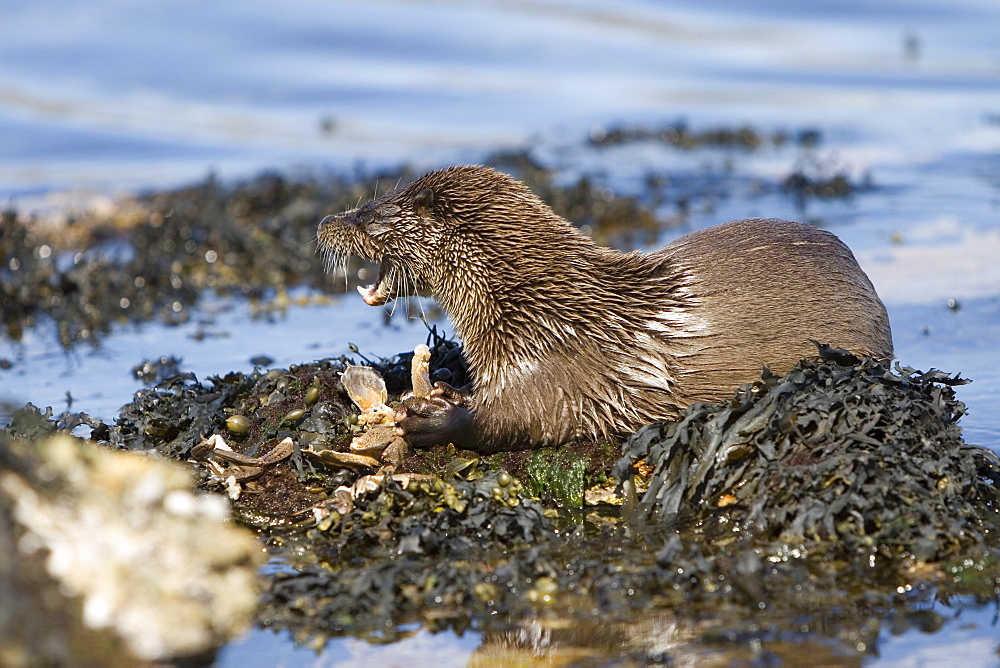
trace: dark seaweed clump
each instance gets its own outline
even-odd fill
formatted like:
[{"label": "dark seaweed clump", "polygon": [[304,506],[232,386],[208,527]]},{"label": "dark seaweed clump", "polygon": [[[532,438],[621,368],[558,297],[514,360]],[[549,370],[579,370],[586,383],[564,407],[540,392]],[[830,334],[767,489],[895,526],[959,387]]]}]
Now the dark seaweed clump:
[{"label": "dark seaweed clump", "polygon": [[852,180],[844,167],[813,160],[802,160],[781,182],[782,191],[794,197],[799,207],[804,208],[809,198],[835,199],[843,199],[858,193],[870,190],[874,187],[870,174],[866,174],[859,180]]},{"label": "dark seaweed clump", "polygon": [[116,323],[160,320],[171,325],[188,321],[191,309],[208,290],[223,295],[239,295],[255,301],[275,296],[276,291],[301,284],[329,292],[336,289],[312,243],[317,222],[325,212],[351,207],[372,191],[376,177],[309,179],[293,180],[270,173],[248,183],[225,187],[212,178],[198,186],[150,195],[123,204],[112,215],[85,215],[54,226],[7,210],[0,215],[0,312],[3,335],[19,341],[25,329],[44,323],[54,323],[60,344],[67,347],[81,340],[95,341]]},{"label": "dark seaweed clump", "polygon": [[[497,608],[509,611],[512,592],[523,602],[540,570],[535,562],[525,563],[509,556],[548,542],[555,528],[538,501],[518,495],[513,487],[503,488],[497,478],[506,475],[494,473],[471,481],[449,476],[410,483],[405,489],[390,477],[378,492],[359,499],[347,513],[333,512],[306,535],[288,540],[301,552],[308,548],[308,557],[291,558],[298,572],[277,574],[264,598],[259,616],[264,625],[292,629],[300,640],[323,638],[349,633],[382,641],[396,638],[407,623],[420,620],[433,630],[452,628],[460,630],[489,617]],[[472,477],[483,476],[480,469],[472,469]]]},{"label": "dark seaweed clump", "polygon": [[[701,131],[692,130],[686,123],[680,121],[662,126],[645,126],[626,124],[603,126],[596,126],[591,129],[589,140],[594,146],[605,147],[645,141],[657,141],[667,145],[687,150],[709,147],[716,148],[736,148],[746,150],[753,150],[768,144],[781,145],[787,142],[789,138],[785,132],[777,132],[769,136],[755,128],[748,126],[730,128],[722,127]],[[811,145],[817,142],[819,135],[814,131],[803,131],[799,136],[800,143]]]},{"label": "dark seaweed clump", "polygon": [[957,421],[965,412],[965,405],[956,399],[952,387],[969,381],[934,370],[924,373],[897,364],[894,371],[872,358],[860,362],[844,351],[824,350],[824,359],[802,362],[782,379],[766,373],[762,381],[744,387],[725,404],[692,406],[681,421],[645,427],[626,444],[627,458],[618,464],[618,476],[625,477],[629,462],[643,458],[652,471],[649,487],[636,508],[636,517],[654,534],[689,531],[710,541],[738,540],[768,547],[768,553],[817,551],[832,559],[935,561],[950,558],[967,548],[995,543],[1000,507],[1000,458],[992,450],[964,443]]},{"label": "dark seaweed clump", "polygon": [[[859,181],[852,179],[845,168],[816,158],[815,150],[822,142],[822,133],[815,129],[804,129],[794,134],[782,130],[766,133],[751,126],[737,127],[720,127],[697,131],[690,128],[682,121],[659,126],[649,126],[626,124],[595,126],[590,132],[589,143],[602,149],[639,142],[652,142],[686,151],[706,148],[748,152],[793,145],[803,150],[805,154],[779,183],[780,191],[793,197],[800,209],[804,209],[809,199],[841,199],[872,188],[871,175],[866,175]],[[652,181],[649,186],[659,185]]]}]

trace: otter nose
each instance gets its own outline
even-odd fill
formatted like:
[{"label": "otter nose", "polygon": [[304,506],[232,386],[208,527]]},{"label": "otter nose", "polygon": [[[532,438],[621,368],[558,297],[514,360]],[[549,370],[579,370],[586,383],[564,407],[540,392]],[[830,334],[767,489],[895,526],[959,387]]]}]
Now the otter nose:
[{"label": "otter nose", "polygon": [[321,220],[317,229],[322,231],[325,226],[343,226],[354,227],[363,229],[374,221],[375,215],[374,207],[369,203],[368,205],[340,213],[328,215]]},{"label": "otter nose", "polygon": [[327,226],[359,226],[361,223],[358,218],[356,209],[348,212],[328,215],[323,218],[318,225],[318,229],[321,230]]}]

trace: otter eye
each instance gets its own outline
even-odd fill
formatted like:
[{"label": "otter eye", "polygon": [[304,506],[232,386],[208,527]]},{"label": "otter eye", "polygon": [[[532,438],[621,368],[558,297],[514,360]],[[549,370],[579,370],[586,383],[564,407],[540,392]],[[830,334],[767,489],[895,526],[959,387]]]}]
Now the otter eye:
[{"label": "otter eye", "polygon": [[412,207],[415,213],[422,217],[429,215],[434,205],[435,195],[433,189],[427,188],[417,193],[412,202]]},{"label": "otter eye", "polygon": [[382,204],[374,213],[371,219],[366,221],[365,228],[366,233],[375,237],[382,235],[391,230],[394,225],[397,221],[401,210],[399,206],[392,204]]}]

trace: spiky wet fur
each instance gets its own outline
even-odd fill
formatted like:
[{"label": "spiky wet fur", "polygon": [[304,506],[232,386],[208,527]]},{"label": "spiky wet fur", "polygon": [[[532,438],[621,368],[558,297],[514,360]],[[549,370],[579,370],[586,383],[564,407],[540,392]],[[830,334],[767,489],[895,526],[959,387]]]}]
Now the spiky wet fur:
[{"label": "spiky wet fur", "polygon": [[355,210],[323,219],[318,232],[319,247],[333,263],[354,254],[382,264],[389,281],[388,299],[419,293],[434,296],[452,319],[464,343],[465,354],[474,378],[473,409],[478,450],[495,450],[555,444],[582,437],[602,437],[631,431],[654,420],[676,417],[690,402],[723,399],[739,384],[757,378],[764,364],[781,373],[801,358],[817,354],[811,338],[860,353],[892,358],[892,343],[884,307],[848,249],[831,234],[801,224],[766,220],[736,221],[690,234],[654,254],[622,253],[595,245],[515,179],[484,166],[455,166],[426,175]]}]

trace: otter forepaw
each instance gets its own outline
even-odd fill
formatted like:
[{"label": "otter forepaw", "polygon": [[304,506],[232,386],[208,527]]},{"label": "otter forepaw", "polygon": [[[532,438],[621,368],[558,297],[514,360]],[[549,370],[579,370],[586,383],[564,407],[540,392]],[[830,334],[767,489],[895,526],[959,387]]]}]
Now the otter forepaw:
[{"label": "otter forepaw", "polygon": [[473,412],[467,405],[466,397],[456,390],[443,383],[436,383],[430,397],[409,396],[400,403],[395,412],[396,434],[403,437],[411,447],[424,448],[451,442],[460,447],[466,447],[471,437]]}]

